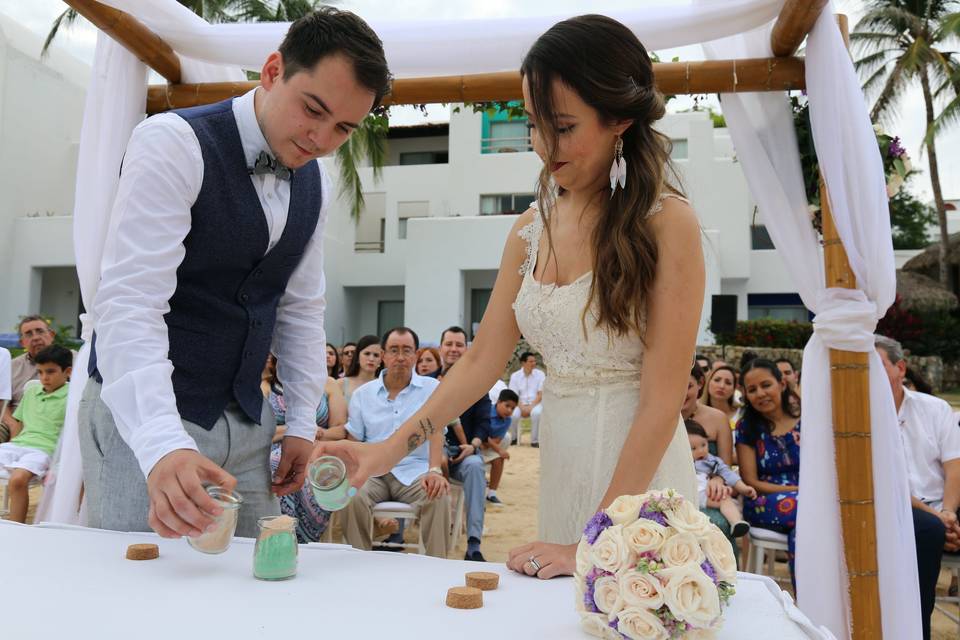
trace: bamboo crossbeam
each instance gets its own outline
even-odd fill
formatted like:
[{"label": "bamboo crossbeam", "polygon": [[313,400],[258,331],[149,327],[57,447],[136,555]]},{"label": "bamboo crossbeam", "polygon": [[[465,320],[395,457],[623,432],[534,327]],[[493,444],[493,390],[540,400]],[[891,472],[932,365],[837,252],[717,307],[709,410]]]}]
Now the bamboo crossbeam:
[{"label": "bamboo crossbeam", "polygon": [[169,45],[130,14],[108,6],[94,0],[63,0],[70,6],[100,29],[137,56],[143,62],[170,82],[175,84],[181,81],[181,68],[179,58]]},{"label": "bamboo crossbeam", "polygon": [[771,34],[771,44],[774,55],[780,57],[789,57],[795,53],[806,36],[813,27],[820,14],[829,0],[787,0],[782,8]]},{"label": "bamboo crossbeam", "polygon": [[[798,58],[762,58],[752,59],[653,64],[657,87],[665,94],[686,94],[800,90],[805,88],[804,61]],[[384,101],[386,105],[463,102],[518,99],[522,97],[519,71],[497,73],[395,80],[392,92]],[[228,82],[222,83],[151,85],[148,90],[146,112],[152,114],[175,108],[181,108],[210,103],[241,95],[258,84],[257,82]]]}]

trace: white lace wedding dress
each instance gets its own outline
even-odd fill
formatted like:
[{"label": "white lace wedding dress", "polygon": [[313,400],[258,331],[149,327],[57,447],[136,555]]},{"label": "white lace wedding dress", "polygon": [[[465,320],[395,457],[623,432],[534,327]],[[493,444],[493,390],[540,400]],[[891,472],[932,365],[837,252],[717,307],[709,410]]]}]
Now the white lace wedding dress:
[{"label": "white lace wedding dress", "polygon": [[[643,342],[635,335],[617,337],[596,326],[593,311],[586,316],[586,337],[582,329],[581,314],[587,303],[592,271],[566,286],[543,285],[533,278],[543,226],[539,215],[518,233],[527,243],[528,257],[521,269],[523,280],[514,305],[518,326],[526,339],[542,356],[548,372],[543,392],[540,437],[541,464],[538,539],[567,545],[577,542],[587,521],[594,513],[607,488],[635,416],[643,364]],[[697,501],[697,483],[687,437],[679,411],[681,398],[677,398],[678,420],[676,432],[648,488],[674,488],[690,500]],[[661,209],[662,197],[650,215]]]}]

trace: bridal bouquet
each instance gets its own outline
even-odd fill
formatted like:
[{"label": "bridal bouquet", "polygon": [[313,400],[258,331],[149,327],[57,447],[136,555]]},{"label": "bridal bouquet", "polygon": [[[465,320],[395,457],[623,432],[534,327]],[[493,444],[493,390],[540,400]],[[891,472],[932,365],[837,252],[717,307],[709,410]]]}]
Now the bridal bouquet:
[{"label": "bridal bouquet", "polygon": [[577,606],[583,629],[589,634],[603,638],[641,640],[697,640],[711,638],[722,623],[721,612],[735,592],[737,566],[731,544],[720,530],[693,504],[672,490],[651,491],[639,496],[620,496],[606,509],[593,516],[587,525],[577,550],[575,582],[577,591]]}]

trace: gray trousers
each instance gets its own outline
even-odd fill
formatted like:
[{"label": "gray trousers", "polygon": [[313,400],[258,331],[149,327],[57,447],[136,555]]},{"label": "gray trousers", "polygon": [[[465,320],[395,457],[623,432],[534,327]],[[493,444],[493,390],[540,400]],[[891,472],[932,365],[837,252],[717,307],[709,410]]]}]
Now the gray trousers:
[{"label": "gray trousers", "polygon": [[[148,522],[149,500],[145,478],[131,449],[120,436],[110,410],[101,398],[101,385],[91,378],[87,383],[80,402],[78,420],[88,527],[122,531],[151,531]],[[183,421],[184,428],[196,443],[201,453],[237,479],[236,491],[244,498],[235,535],[246,537],[257,537],[257,520],[261,517],[280,514],[279,503],[271,492],[270,446],[275,430],[275,421],[268,403],[264,402],[261,426],[254,423],[232,402],[209,431],[191,422]]]}]

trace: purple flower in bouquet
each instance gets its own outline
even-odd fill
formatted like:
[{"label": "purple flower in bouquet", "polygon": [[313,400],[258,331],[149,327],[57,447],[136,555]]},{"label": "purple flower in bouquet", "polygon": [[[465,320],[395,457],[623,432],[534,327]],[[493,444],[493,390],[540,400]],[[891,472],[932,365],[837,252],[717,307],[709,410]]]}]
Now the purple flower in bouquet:
[{"label": "purple flower in bouquet", "polygon": [[614,524],[610,518],[605,512],[601,511],[595,514],[588,522],[584,530],[584,534],[587,540],[592,546],[603,531]]},{"label": "purple flower in bouquet", "polygon": [[700,566],[703,571],[711,580],[715,585],[719,582],[715,568],[709,560],[705,560]]},{"label": "purple flower in bouquet", "polygon": [[653,509],[648,502],[641,510],[639,514],[639,518],[649,519],[665,527],[668,526],[667,519],[662,511]]},{"label": "purple flower in bouquet", "polygon": [[616,632],[618,633],[621,638],[625,638],[629,640],[629,636],[626,635],[619,631],[619,618],[615,618],[615,619],[609,622],[608,626]]},{"label": "purple flower in bouquet", "polygon": [[614,575],[612,573],[596,568],[592,568],[585,577],[584,606],[589,611],[595,613],[599,613],[600,611],[596,604],[594,597],[595,595],[595,581],[602,577]]},{"label": "purple flower in bouquet", "polygon": [[894,137],[890,143],[888,150],[888,155],[893,158],[899,158],[903,156],[906,152],[904,148],[901,143],[899,136]]}]

